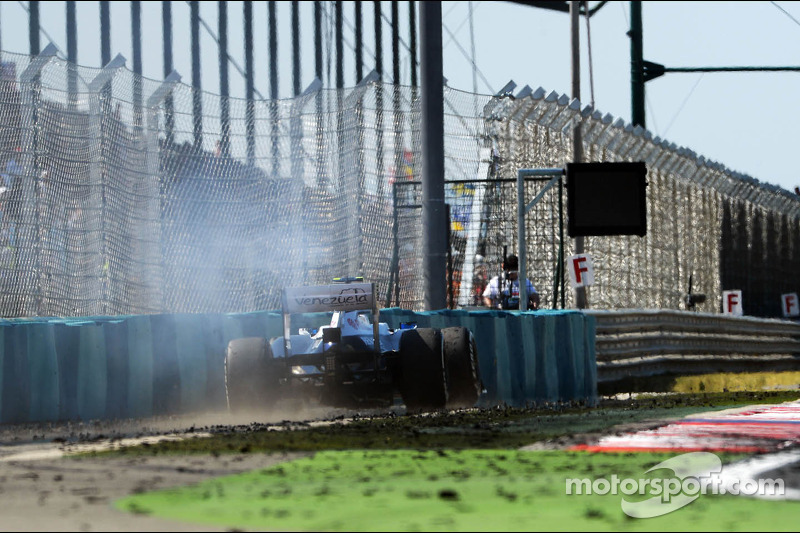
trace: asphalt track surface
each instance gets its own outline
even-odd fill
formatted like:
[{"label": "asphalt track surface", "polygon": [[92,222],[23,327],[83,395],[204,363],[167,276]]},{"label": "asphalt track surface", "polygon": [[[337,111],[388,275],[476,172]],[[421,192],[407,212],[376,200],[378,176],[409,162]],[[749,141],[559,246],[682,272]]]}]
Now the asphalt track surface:
[{"label": "asphalt track surface", "polygon": [[[177,457],[135,457],[69,458],[70,453],[92,449],[103,449],[156,439],[203,437],[202,427],[244,422],[219,413],[201,416],[70,424],[32,424],[16,426],[0,426],[0,531],[224,531],[214,527],[181,523],[116,511],[111,504],[116,499],[140,492],[191,484],[210,478],[257,469],[303,456],[299,454],[230,454]],[[665,421],[663,427],[621,431],[611,430],[605,435],[570,447],[598,452],[636,448],[680,451],[737,449],[741,451],[761,452],[758,465],[743,465],[743,476],[783,478],[788,495],[800,496],[800,401],[775,406],[757,406],[692,416],[678,421]],[[306,413],[310,422],[326,423],[332,413]]]}]

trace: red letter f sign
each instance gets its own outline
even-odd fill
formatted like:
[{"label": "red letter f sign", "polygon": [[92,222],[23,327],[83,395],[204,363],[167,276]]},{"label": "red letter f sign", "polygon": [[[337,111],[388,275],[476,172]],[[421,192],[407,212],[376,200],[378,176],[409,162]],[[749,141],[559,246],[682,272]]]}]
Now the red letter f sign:
[{"label": "red letter f sign", "polygon": [[731,290],[729,291],[723,291],[722,295],[723,301],[723,314],[728,314],[738,316],[743,316],[742,297],[742,290]]},{"label": "red letter f sign", "polygon": [[584,287],[593,285],[594,281],[592,261],[590,255],[586,254],[580,254],[571,256],[569,272],[571,284],[572,288]]},{"label": "red letter f sign", "polygon": [[795,317],[800,316],[800,304],[798,300],[798,293],[788,293],[781,296],[783,315],[785,317]]}]

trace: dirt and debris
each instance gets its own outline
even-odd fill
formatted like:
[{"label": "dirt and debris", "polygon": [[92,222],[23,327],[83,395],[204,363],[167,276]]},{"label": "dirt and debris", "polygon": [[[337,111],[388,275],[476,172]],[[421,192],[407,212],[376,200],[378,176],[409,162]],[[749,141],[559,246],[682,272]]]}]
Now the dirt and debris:
[{"label": "dirt and debris", "polygon": [[[254,413],[234,418],[226,412],[149,419],[13,425],[0,426],[0,494],[4,503],[0,516],[3,529],[23,531],[208,531],[214,528],[171,522],[139,514],[124,513],[111,508],[112,501],[130,494],[195,483],[201,480],[265,467],[325,449],[383,449],[412,448],[427,449],[510,448],[549,449],[565,447],[600,435],[640,427],[653,427],[695,412],[759,403],[778,403],[797,399],[797,391],[772,391],[755,393],[640,395],[631,398],[605,397],[597,407],[574,405],[521,408],[502,407],[407,415],[403,407],[380,411],[351,412],[326,410],[285,413]],[[455,492],[436,495],[448,501],[459,497]]]}]

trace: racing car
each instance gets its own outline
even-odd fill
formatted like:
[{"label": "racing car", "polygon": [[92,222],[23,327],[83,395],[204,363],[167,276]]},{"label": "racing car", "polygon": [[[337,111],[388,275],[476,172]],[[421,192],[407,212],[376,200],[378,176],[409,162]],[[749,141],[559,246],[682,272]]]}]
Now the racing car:
[{"label": "racing car", "polygon": [[[421,328],[412,323],[401,324],[399,329],[389,328],[387,323],[380,322],[374,283],[365,283],[362,278],[341,278],[328,285],[285,288],[282,293],[283,336],[271,338],[253,337],[234,339],[228,343],[225,359],[225,384],[228,406],[231,411],[270,410],[281,400],[292,397],[335,407],[388,407],[401,400],[409,412],[474,406],[482,391],[475,338],[470,329],[462,327]],[[299,328],[292,333],[291,316],[297,313],[315,313],[320,311],[332,312],[330,323],[317,329]]]}]

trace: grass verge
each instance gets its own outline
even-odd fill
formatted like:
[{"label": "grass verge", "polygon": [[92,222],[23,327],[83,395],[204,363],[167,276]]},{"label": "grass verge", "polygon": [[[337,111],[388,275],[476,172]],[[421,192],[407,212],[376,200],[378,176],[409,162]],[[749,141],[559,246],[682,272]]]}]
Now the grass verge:
[{"label": "grass verge", "polygon": [[119,510],[208,525],[256,530],[353,531],[521,531],[549,530],[566,531],[686,531],[795,530],[800,503],[763,501],[733,496],[702,495],[685,507],[657,518],[637,519],[628,517],[621,509],[622,498],[640,502],[651,495],[566,495],[567,478],[609,479],[613,476],[634,479],[674,475],[662,469],[646,474],[647,470],[672,455],[666,454],[593,454],[577,452],[492,450],[415,450],[322,452],[310,457],[259,471],[207,481],[191,487],[137,495],[115,502]]}]

